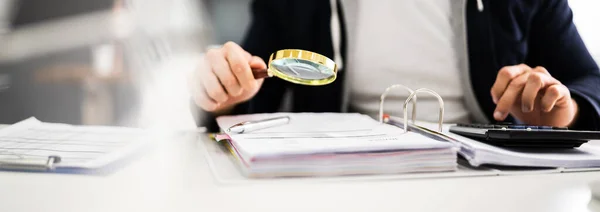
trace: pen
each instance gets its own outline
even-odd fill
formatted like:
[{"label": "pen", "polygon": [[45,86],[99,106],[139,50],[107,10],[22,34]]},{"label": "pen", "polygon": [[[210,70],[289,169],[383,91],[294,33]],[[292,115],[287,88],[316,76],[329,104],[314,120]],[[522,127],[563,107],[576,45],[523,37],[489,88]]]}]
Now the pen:
[{"label": "pen", "polygon": [[278,117],[272,118],[256,121],[250,121],[239,123],[230,127],[227,132],[234,133],[244,133],[253,131],[272,127],[282,125],[289,123],[291,117],[287,116],[281,116],[283,117]]}]

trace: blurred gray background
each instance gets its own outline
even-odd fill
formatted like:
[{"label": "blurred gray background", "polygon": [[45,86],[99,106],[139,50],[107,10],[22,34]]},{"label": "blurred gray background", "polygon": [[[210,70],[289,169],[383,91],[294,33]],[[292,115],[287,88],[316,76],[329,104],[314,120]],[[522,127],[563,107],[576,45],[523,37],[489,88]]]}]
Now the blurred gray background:
[{"label": "blurred gray background", "polygon": [[216,41],[219,43],[224,43],[228,41],[241,42],[242,39],[250,20],[250,13],[249,7],[251,0],[207,0],[206,3],[208,12],[213,21],[213,25],[216,35]]}]

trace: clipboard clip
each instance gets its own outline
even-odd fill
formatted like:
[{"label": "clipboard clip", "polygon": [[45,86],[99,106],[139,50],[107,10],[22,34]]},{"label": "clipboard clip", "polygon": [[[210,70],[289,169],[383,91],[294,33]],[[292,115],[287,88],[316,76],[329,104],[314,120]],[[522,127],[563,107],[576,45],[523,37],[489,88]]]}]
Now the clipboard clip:
[{"label": "clipboard clip", "polygon": [[60,156],[48,156],[47,160],[26,159],[10,160],[0,160],[0,169],[8,170],[31,171],[51,171],[55,169],[55,164],[62,162]]},{"label": "clipboard clip", "polygon": [[430,89],[425,88],[421,88],[414,91],[406,86],[400,84],[396,84],[389,87],[382,93],[380,102],[379,113],[379,119],[380,123],[385,123],[384,116],[384,103],[385,99],[390,91],[396,88],[402,88],[410,92],[410,94],[403,104],[403,119],[404,129],[403,127],[404,132],[408,132],[408,104],[412,101],[412,112],[411,121],[415,125],[416,115],[417,94],[422,93],[426,93],[430,94],[434,96],[438,99],[439,106],[438,131],[441,133],[443,129],[444,105],[443,99],[439,94],[434,91]]}]

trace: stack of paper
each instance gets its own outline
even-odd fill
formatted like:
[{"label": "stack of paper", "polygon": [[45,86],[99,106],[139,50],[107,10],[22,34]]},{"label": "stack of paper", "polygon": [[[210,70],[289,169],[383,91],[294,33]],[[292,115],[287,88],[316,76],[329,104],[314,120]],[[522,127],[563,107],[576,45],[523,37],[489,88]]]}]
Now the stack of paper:
[{"label": "stack of paper", "polygon": [[230,149],[238,159],[245,174],[251,177],[312,176],[337,175],[374,174],[453,171],[457,168],[456,159],[457,147],[451,143],[434,140],[412,132],[405,133],[398,127],[380,123],[367,116],[358,114],[320,113],[288,114],[284,113],[276,114],[261,114],[219,117],[217,120],[221,129],[226,129],[235,124],[247,121],[255,121],[280,116],[290,116],[291,120],[289,124],[242,134],[227,134]]},{"label": "stack of paper", "polygon": [[[511,148],[494,146],[449,132],[449,130],[452,124],[445,124],[443,127],[443,133],[440,134],[434,131],[428,130],[437,127],[436,123],[417,122],[417,125],[409,124],[412,132],[421,134],[437,140],[443,140],[455,143],[460,147],[459,154],[465,158],[471,165],[477,167],[483,165],[492,165],[522,167],[540,167],[563,168],[585,168],[600,167],[600,145],[595,145],[591,142],[584,144],[580,147],[571,149],[539,148]],[[402,126],[402,118],[390,117],[392,125]]]},{"label": "stack of paper", "polygon": [[60,157],[60,160],[55,161],[52,168],[61,169],[95,169],[100,168],[125,157],[156,137],[141,129],[119,127],[97,126],[80,126],[52,123],[44,123],[32,117],[18,123],[0,129],[0,169],[7,169],[26,170],[45,165],[49,157]]},{"label": "stack of paper", "polygon": [[579,168],[600,167],[600,147],[588,144],[583,144],[580,148],[566,149],[539,149],[507,148],[494,146],[480,142],[458,135],[445,131],[449,136],[458,140],[461,145],[460,154],[468,160],[471,165],[478,166],[487,164],[509,166],[532,167],[551,167],[574,168]]}]

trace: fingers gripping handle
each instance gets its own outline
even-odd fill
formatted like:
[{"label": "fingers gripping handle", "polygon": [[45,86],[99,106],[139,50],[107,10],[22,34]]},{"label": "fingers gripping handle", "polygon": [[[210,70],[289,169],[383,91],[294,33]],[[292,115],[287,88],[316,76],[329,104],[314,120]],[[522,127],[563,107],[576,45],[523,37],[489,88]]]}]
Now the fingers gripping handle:
[{"label": "fingers gripping handle", "polygon": [[267,69],[252,69],[252,73],[253,73],[255,79],[259,79],[266,78],[270,77],[269,73]]}]

